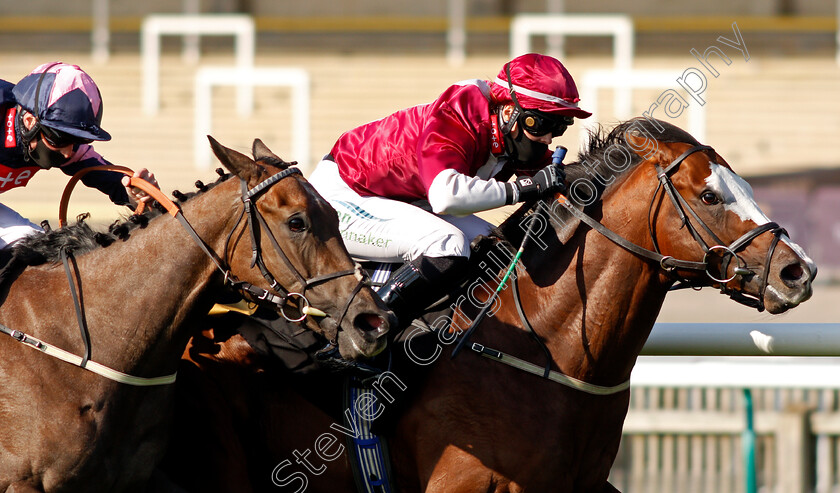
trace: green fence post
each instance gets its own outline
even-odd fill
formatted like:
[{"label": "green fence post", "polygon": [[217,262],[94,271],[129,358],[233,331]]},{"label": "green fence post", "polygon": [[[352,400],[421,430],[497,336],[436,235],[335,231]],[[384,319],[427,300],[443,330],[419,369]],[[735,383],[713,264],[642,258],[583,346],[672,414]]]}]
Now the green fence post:
[{"label": "green fence post", "polygon": [[755,456],[756,440],[756,435],[754,427],[754,415],[752,394],[750,389],[744,387],[743,392],[745,407],[746,426],[742,434],[742,446],[745,474],[745,489],[746,493],[757,493]]}]

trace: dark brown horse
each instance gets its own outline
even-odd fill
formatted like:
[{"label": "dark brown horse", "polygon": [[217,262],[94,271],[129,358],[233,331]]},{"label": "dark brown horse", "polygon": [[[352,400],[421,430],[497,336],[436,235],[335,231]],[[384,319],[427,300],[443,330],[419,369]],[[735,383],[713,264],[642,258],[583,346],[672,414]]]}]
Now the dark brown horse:
[{"label": "dark brown horse", "polygon": [[[142,491],[163,452],[171,416],[174,388],[167,376],[174,373],[193,330],[222,292],[233,288],[252,300],[296,317],[307,303],[327,314],[320,326],[311,316],[300,324],[338,342],[344,357],[372,356],[383,349],[388,322],[380,300],[367,288],[339,238],[337,215],[297,171],[268,150],[259,140],[254,143],[254,160],[211,141],[213,151],[234,176],[228,175],[181,203],[179,219],[159,215],[119,240],[102,233],[86,239],[95,245],[85,249],[72,236],[86,229],[80,225],[60,229],[29,241],[14,252],[19,257],[39,257],[47,262],[27,267],[3,291],[0,321],[6,334],[0,334],[0,404],[0,491]],[[71,244],[75,255],[53,253],[43,240]],[[77,325],[73,294],[78,294],[82,322]],[[67,273],[61,261],[52,261],[53,255],[66,257]],[[86,359],[86,370],[74,365]],[[84,325],[88,341],[79,332]]]},{"label": "dark brown horse", "polygon": [[[402,349],[393,350],[404,363],[391,369],[403,385],[392,386],[367,410],[389,409],[393,395],[398,395],[393,426],[386,418],[378,425],[390,444],[398,492],[615,492],[607,479],[618,448],[629,400],[626,384],[669,289],[677,282],[693,286],[714,286],[738,300],[776,315],[810,298],[816,267],[800,248],[759,210],[748,186],[715,151],[667,122],[638,119],[620,124],[608,134],[595,137],[579,162],[566,167],[571,182],[569,199],[520,209],[498,228],[505,243],[519,246],[529,229],[535,232],[524,252],[515,285],[501,291],[490,316],[484,317],[460,356],[449,358],[457,338],[441,329],[430,345],[420,345],[421,330],[410,332]],[[353,491],[338,426],[349,428],[340,411],[328,414],[305,402],[288,383],[257,394],[255,379],[267,379],[262,362],[235,336],[203,355],[203,372],[192,372],[193,382],[182,382],[183,400],[195,406],[182,415],[208,408],[195,435],[178,440],[179,455],[166,465],[183,472],[184,485],[202,484],[193,491],[214,491],[213,485],[238,485],[237,491]],[[499,280],[495,271],[486,285],[474,284],[453,315],[455,329],[466,329],[475,312],[464,299],[485,302]],[[211,443],[225,443],[229,468],[206,474],[187,465],[194,449],[206,461],[212,461]],[[532,363],[525,370],[501,362]],[[425,371],[422,378],[411,379],[412,372]]]}]

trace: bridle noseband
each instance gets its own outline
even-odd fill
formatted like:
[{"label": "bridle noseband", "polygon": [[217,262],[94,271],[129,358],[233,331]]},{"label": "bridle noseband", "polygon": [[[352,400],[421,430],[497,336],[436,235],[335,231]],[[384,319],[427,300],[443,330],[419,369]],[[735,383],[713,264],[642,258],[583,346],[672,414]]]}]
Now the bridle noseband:
[{"label": "bridle noseband", "polygon": [[[258,299],[275,305],[283,317],[290,322],[299,322],[305,319],[311,306],[305,295],[308,288],[331,280],[350,275],[356,276],[359,280],[344,306],[337,324],[338,330],[354,298],[366,283],[361,267],[357,263],[355,268],[306,279],[293,264],[278,242],[274,234],[255,204],[256,199],[264,192],[284,178],[293,174],[302,174],[298,168],[290,167],[270,177],[249,190],[245,181],[241,179],[241,191],[244,208],[225,245],[226,253],[232,235],[244,215],[247,219],[252,248],[251,267],[257,266],[270,287],[277,295],[247,283],[232,279],[226,271],[226,279],[233,287],[249,293]],[[261,229],[266,231],[270,243],[294,277],[299,285],[298,291],[289,291],[280,284],[266,266],[263,260],[259,241]],[[300,317],[294,318],[285,315],[284,306],[293,298],[298,298],[303,304]]]},{"label": "bridle noseband", "polygon": [[[587,214],[577,208],[561,195],[558,200],[571,214],[618,245],[635,254],[658,262],[661,268],[676,276],[676,289],[697,286],[696,282],[677,276],[676,270],[688,270],[704,272],[712,281],[720,283],[722,293],[729,295],[734,301],[764,311],[764,294],[768,284],[769,266],[781,235],[787,235],[786,230],[773,221],[758,226],[747,232],[727,246],[699,216],[676,189],[670,177],[678,170],[680,164],[693,153],[700,151],[713,151],[712,146],[698,145],[689,148],[663,169],[658,162],[654,164],[659,182],[652,196],[648,216],[648,226],[655,250],[650,250],[630,242],[607,228]],[[704,252],[703,260],[699,262],[676,259],[661,253],[651,221],[651,212],[660,189],[663,189],[670,199],[681,221],[681,228],[685,227]],[[775,235],[765,260],[764,271],[758,295],[754,298],[727,287],[727,283],[739,276],[752,276],[756,273],[746,267],[746,262],[736,254],[759,236],[768,231]],[[710,272],[709,257],[719,250],[724,252],[719,273]],[[705,240],[693,223],[692,217],[716,244],[711,246]],[[727,278],[726,273],[733,258],[739,263],[734,269],[733,275]]]},{"label": "bridle noseband", "polygon": [[[676,189],[670,177],[675,173],[681,163],[692,154],[699,151],[713,151],[712,146],[698,145],[686,150],[664,169],[658,163],[654,163],[659,181],[657,188],[651,200],[651,210],[659,189],[663,188],[674,206],[682,223],[681,228],[685,226],[704,252],[702,264],[705,264],[704,271],[710,279],[720,284],[722,293],[730,296],[735,301],[760,310],[764,311],[764,294],[768,284],[769,266],[781,235],[787,235],[787,231],[774,222],[770,222],[760,225],[745,233],[727,246],[699,216]],[[767,254],[758,296],[753,298],[727,287],[727,283],[739,276],[752,276],[756,273],[746,267],[746,262],[736,254],[764,232],[771,232],[774,236]],[[716,275],[709,271],[709,257],[717,250],[723,251],[720,274]],[[686,210],[716,244],[711,246],[707,243],[687,215]],[[650,220],[652,214],[648,214],[649,228],[656,252],[660,252]],[[733,274],[727,278],[727,273],[731,259],[736,259],[738,264],[733,270]],[[690,281],[679,279],[687,288],[692,285]]]}]

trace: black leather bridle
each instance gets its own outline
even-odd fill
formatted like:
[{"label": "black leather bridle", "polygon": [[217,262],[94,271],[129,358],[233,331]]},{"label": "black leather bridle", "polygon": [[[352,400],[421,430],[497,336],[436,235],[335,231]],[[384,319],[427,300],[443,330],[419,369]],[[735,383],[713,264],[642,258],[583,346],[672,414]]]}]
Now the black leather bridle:
[{"label": "black leather bridle", "polygon": [[[227,256],[232,238],[243,218],[247,217],[252,250],[251,267],[257,266],[270,286],[270,291],[240,280],[231,274],[227,262],[222,260],[198,235],[181,213],[173,214],[201,248],[211,259],[224,277],[225,284],[240,292],[249,294],[260,303],[267,304],[276,310],[289,322],[299,322],[305,320],[310,303],[305,295],[307,288],[338,278],[350,275],[356,276],[359,281],[346,302],[336,324],[336,331],[340,330],[341,323],[355,297],[367,282],[358,263],[355,268],[306,279],[291,262],[255,204],[258,197],[272,186],[288,176],[302,173],[298,168],[290,167],[271,176],[249,190],[246,182],[241,179],[242,200],[244,207],[225,242],[225,259]],[[291,291],[283,287],[265,265],[259,240],[260,236],[260,228],[264,229],[274,249],[298,282],[297,291]],[[300,306],[301,316],[291,317],[285,313],[285,306],[296,298]]]},{"label": "black leather bridle", "polygon": [[[310,306],[305,294],[308,288],[334,279],[350,275],[356,276],[359,281],[346,302],[337,323],[337,328],[340,328],[341,323],[354,298],[366,283],[364,275],[360,265],[356,263],[355,268],[305,279],[295,267],[285,253],[262,215],[256,207],[254,202],[260,194],[279,181],[292,174],[302,174],[298,168],[291,167],[270,177],[248,191],[246,181],[241,180],[242,200],[244,205],[243,214],[247,217],[252,249],[251,267],[257,266],[272,290],[280,294],[279,298],[266,291],[266,295],[260,294],[257,299],[271,299],[273,304],[278,305],[280,313],[288,320],[294,322],[301,321],[306,317],[306,313],[302,313],[300,318],[294,319],[287,316],[283,309],[284,304],[293,297],[299,298],[305,306]],[[260,229],[265,230],[272,246],[295,277],[300,287],[297,292],[292,292],[283,288],[268,269],[263,261],[260,248],[259,237]],[[241,283],[240,288],[251,292],[250,288],[245,287],[245,283]]]},{"label": "black leather bridle", "polygon": [[[290,167],[270,177],[249,190],[245,181],[241,180],[243,210],[226,239],[224,255],[227,259],[230,242],[243,217],[247,214],[252,246],[251,268],[257,264],[274,293],[240,280],[231,274],[226,262],[221,259],[197,233],[181,212],[180,208],[148,184],[148,190],[181,224],[191,237],[212,261],[223,275],[225,284],[240,292],[249,294],[261,302],[272,306],[285,318],[293,323],[303,321],[307,315],[306,309],[310,306],[305,294],[306,288],[334,279],[349,275],[356,275],[359,282],[349,297],[338,320],[334,340],[350,305],[357,294],[367,282],[358,263],[356,268],[306,279],[297,270],[287,256],[254,203],[259,194],[289,175],[301,173],[299,169]],[[91,360],[91,340],[83,309],[81,293],[76,286],[79,275],[72,252],[66,248],[62,248],[60,254],[68,280],[84,347],[84,355],[78,356],[44,342],[21,331],[0,324],[0,333],[4,333],[23,343],[57,358],[121,383],[139,386],[169,385],[175,381],[176,374],[150,378],[128,375]],[[299,292],[289,291],[281,286],[264,264],[258,239],[260,227],[265,229],[274,248],[294,275],[299,285]],[[298,297],[304,305],[301,309],[302,316],[296,319],[285,315],[285,305],[294,297]]]},{"label": "black leather bridle", "polygon": [[[648,215],[648,225],[655,250],[649,250],[632,243],[607,228],[576,207],[567,200],[561,199],[560,203],[573,215],[618,245],[635,254],[657,261],[663,269],[675,274],[677,269],[685,270],[702,271],[713,281],[720,283],[722,293],[729,295],[734,301],[764,311],[764,294],[768,284],[769,266],[778,243],[782,235],[787,235],[786,230],[773,221],[758,226],[747,232],[727,246],[698,215],[676,189],[671,179],[681,163],[692,154],[699,151],[712,151],[711,146],[699,145],[689,148],[663,169],[658,162],[654,164],[659,182],[651,200],[651,210],[660,189],[663,189],[670,199],[682,223],[681,228],[685,227],[704,252],[704,256],[701,262],[681,260],[661,254],[652,225],[650,211]],[[739,276],[745,277],[756,275],[753,271],[747,268],[746,262],[736,254],[764,232],[771,232],[774,236],[767,254],[758,296],[752,297],[726,287],[730,281]],[[719,250],[725,254],[721,262],[720,273],[710,273],[709,257]],[[715,245],[709,245],[692,222],[692,217],[711,238]],[[697,282],[677,277],[677,287],[694,287]],[[737,259],[738,265],[734,268],[733,275],[727,278],[726,274],[732,259]]]},{"label": "black leather bridle", "polygon": [[[734,301],[764,311],[764,294],[768,284],[769,266],[778,242],[786,231],[773,221],[752,229],[727,246],[720,239],[697,214],[679,193],[671,180],[671,176],[685,159],[695,152],[713,150],[710,146],[698,145],[692,147],[680,155],[665,168],[655,163],[659,183],[652,196],[648,216],[648,226],[654,246],[654,251],[644,248],[625,239],[573,205],[565,196],[558,196],[558,202],[574,216],[619,246],[637,255],[657,262],[660,267],[676,277],[676,282],[692,288],[695,283],[678,275],[677,269],[704,272],[709,278],[721,284],[721,292],[729,295]],[[534,341],[540,346],[546,358],[545,366],[540,367],[499,350],[475,342],[468,346],[475,352],[493,360],[591,394],[600,395],[610,395],[622,392],[629,387],[629,380],[615,386],[605,387],[591,384],[551,371],[552,361],[551,353],[526,316],[521,301],[516,276],[510,276],[513,299],[524,328],[526,328]],[[672,202],[682,222],[681,228],[685,226],[704,252],[703,262],[676,259],[660,252],[651,220],[651,212],[660,189],[664,189]],[[754,276],[754,272],[746,267],[746,263],[736,253],[766,231],[775,235],[766,256],[759,294],[754,298],[726,287],[727,283],[738,276]],[[467,345],[471,335],[476,330],[486,310],[483,309],[473,321],[451,353],[452,359]],[[716,249],[724,252],[718,277],[709,270],[709,257]],[[710,247],[689,218],[694,219],[716,244]],[[522,249],[529,238],[535,234],[534,225],[537,221],[533,217],[522,243]],[[732,258],[737,259],[738,263],[731,278],[725,279]],[[544,203],[538,201],[534,214],[538,216],[543,214]],[[492,305],[494,297],[490,298],[484,306]],[[515,266],[518,255],[511,265],[510,270]]]}]

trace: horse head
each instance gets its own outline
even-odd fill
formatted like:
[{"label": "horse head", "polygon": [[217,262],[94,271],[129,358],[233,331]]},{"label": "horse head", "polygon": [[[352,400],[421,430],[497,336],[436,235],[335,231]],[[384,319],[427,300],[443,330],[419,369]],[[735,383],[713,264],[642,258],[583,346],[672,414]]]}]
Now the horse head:
[{"label": "horse head", "polygon": [[750,185],[733,171],[729,164],[710,147],[701,145],[685,131],[665,122],[639,118],[620,125],[611,132],[614,148],[623,150],[602,155],[608,160],[612,157],[612,166],[625,158],[636,166],[626,179],[633,180],[631,186],[621,186],[622,193],[632,190],[633,196],[624,200],[647,200],[650,247],[661,255],[662,276],[670,281],[677,280],[689,286],[714,286],[743,304],[775,314],[784,312],[810,298],[817,267],[799,245],[791,241],[786,231],[768,218],[756,203]]},{"label": "horse head", "polygon": [[[222,164],[241,180],[245,221],[230,234],[226,251],[230,272],[244,286],[269,284],[268,297],[276,299],[275,307],[290,322],[302,322],[338,347],[342,357],[349,359],[373,356],[385,348],[390,319],[381,301],[371,290],[359,266],[352,261],[340,237],[337,214],[296,169],[274,154],[258,139],[253,144],[253,159],[223,146],[210,137],[211,148]],[[316,315],[322,317],[319,324],[313,320]]]}]

